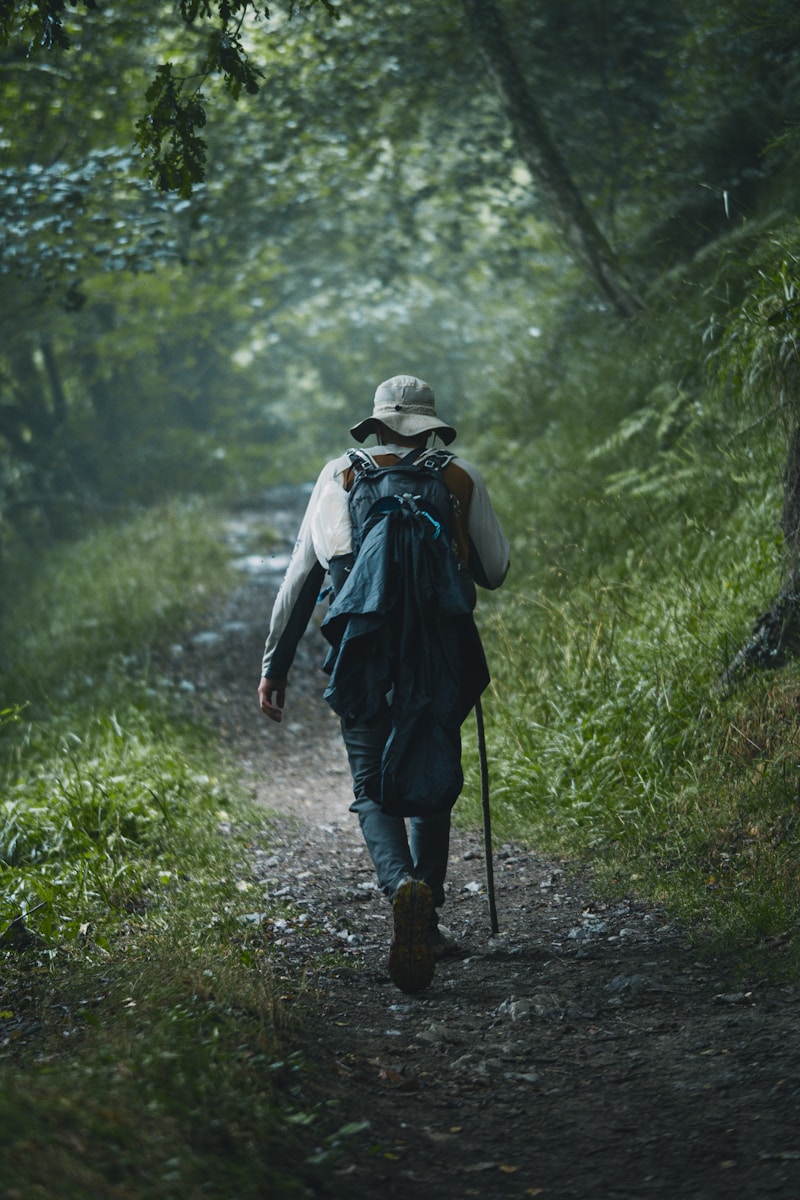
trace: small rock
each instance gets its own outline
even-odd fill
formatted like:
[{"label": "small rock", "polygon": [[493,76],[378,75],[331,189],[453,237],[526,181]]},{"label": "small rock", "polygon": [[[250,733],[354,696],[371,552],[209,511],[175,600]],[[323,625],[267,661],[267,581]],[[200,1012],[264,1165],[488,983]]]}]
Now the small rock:
[{"label": "small rock", "polygon": [[437,1023],[433,1023],[416,1033],[417,1040],[433,1045],[446,1043],[452,1040],[450,1033],[445,1025]]},{"label": "small rock", "polygon": [[497,1010],[498,1014],[502,1016],[509,1016],[513,1022],[515,1021],[529,1017],[531,1009],[531,1002],[525,999],[517,1000],[513,997],[510,997],[501,1003]]},{"label": "small rock", "polygon": [[644,976],[635,974],[629,976],[623,975],[615,976],[605,987],[605,991],[617,995],[625,993],[633,994],[642,990],[647,982]]},{"label": "small rock", "polygon": [[564,1005],[562,999],[553,993],[543,992],[534,995],[532,1002],[533,1011],[537,1017],[546,1020],[560,1020],[564,1014]]},{"label": "small rock", "polygon": [[250,913],[240,914],[237,919],[239,923],[247,925],[259,925],[268,920],[269,914],[261,912],[252,912]]},{"label": "small rock", "polygon": [[568,934],[568,939],[576,941],[587,941],[592,940],[600,936],[607,931],[607,923],[602,921],[587,922],[570,930]]}]

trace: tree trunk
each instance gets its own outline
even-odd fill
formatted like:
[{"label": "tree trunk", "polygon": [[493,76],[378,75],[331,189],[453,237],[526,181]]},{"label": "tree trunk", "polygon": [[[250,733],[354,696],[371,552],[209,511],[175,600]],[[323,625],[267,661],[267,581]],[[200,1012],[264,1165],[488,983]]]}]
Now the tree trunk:
[{"label": "tree trunk", "polygon": [[494,0],[462,0],[463,7],[495,82],[513,131],[519,153],[537,184],[576,259],[585,267],[603,295],[623,317],[631,317],[643,310],[643,303],[632,289],[613,251],[585,205],[543,122],[535,102],[514,55],[499,7]]},{"label": "tree trunk", "polygon": [[800,649],[800,582],[797,577],[791,577],[771,603],[769,609],[756,618],[749,636],[717,678],[715,690],[721,694],[726,695],[753,670],[777,670],[799,655]]},{"label": "tree trunk", "polygon": [[778,669],[800,654],[800,425],[792,433],[789,441],[782,518],[785,582],[767,610],[757,617],[746,640],[722,672],[717,682],[717,690],[726,694],[742,678],[752,670]]},{"label": "tree trunk", "polygon": [[66,423],[67,413],[67,403],[60,372],[53,344],[49,337],[43,337],[40,342],[40,346],[46,374],[48,379],[53,407],[54,431],[58,430]]}]

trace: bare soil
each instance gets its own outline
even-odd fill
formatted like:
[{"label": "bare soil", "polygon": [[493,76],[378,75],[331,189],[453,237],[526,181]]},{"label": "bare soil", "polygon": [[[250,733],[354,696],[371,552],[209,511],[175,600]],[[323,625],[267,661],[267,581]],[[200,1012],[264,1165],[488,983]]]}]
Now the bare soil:
[{"label": "bare soil", "polygon": [[[500,934],[490,937],[481,831],[459,830],[453,836],[447,903],[441,916],[458,940],[458,954],[439,963],[432,987],[412,998],[393,987],[385,970],[392,921],[351,813],[349,774],[335,719],[321,698],[323,643],[317,630],[308,631],[293,671],[284,724],[276,727],[258,713],[256,695],[261,648],[281,563],[261,573],[253,559],[215,632],[186,649],[184,667],[266,811],[267,838],[254,848],[251,875],[266,895],[286,900],[288,914],[269,930],[276,962],[307,999],[304,1052],[315,1069],[308,1087],[330,1115],[330,1131],[354,1122],[361,1131],[343,1136],[332,1185],[353,1200],[421,1195],[428,1200],[525,1197],[638,1200],[647,1197],[792,1199],[800,1193],[800,1055],[798,986],[735,976],[729,963],[699,957],[686,933],[634,899],[606,902],[594,892],[590,874],[572,865],[544,861],[530,846],[496,846],[495,875]],[[231,535],[243,559],[278,510],[288,539],[297,527],[296,497],[275,493],[265,513],[231,522]]]}]

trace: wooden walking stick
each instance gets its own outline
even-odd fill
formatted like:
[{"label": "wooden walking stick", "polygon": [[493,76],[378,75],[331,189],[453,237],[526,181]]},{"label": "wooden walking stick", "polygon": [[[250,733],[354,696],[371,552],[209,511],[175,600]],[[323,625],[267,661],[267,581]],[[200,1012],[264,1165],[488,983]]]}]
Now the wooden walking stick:
[{"label": "wooden walking stick", "polygon": [[499,930],[495,896],[491,828],[491,818],[489,800],[489,784],[488,765],[482,707],[480,697],[475,704],[478,745],[480,764],[482,804],[487,886],[492,937],[496,935]]}]

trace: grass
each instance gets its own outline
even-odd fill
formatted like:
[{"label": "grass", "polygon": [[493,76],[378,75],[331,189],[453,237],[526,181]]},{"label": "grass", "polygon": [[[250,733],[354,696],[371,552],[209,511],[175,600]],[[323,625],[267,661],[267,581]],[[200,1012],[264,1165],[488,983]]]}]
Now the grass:
[{"label": "grass", "polygon": [[[700,942],[792,975],[800,968],[797,785],[799,765],[795,711],[800,693],[800,669],[794,665],[739,682],[727,697],[717,687],[720,674],[780,586],[783,554],[780,522],[785,431],[769,415],[770,398],[750,396],[750,408],[717,381],[745,377],[746,368],[728,361],[743,339],[711,340],[713,373],[706,370],[703,334],[713,314],[700,264],[690,305],[659,308],[651,324],[582,342],[583,354],[551,371],[547,345],[537,366],[506,382],[505,396],[528,396],[504,418],[505,428],[538,409],[537,434],[507,458],[504,443],[490,430],[483,449],[503,478],[489,478],[512,543],[512,574],[502,593],[480,612],[495,684],[484,704],[491,752],[492,796],[497,837],[523,837],[545,852],[589,864],[600,888],[636,893],[682,919]],[[460,819],[479,821],[477,766],[472,738],[466,737],[467,788]],[[757,378],[769,379],[767,355],[776,336],[769,325]],[[783,365],[794,343],[787,334],[779,348]],[[737,320],[723,314],[719,323],[737,331]],[[758,260],[757,249],[747,243],[748,263]],[[759,303],[767,283],[757,277]]]},{"label": "grass", "polygon": [[91,705],[99,687],[117,691],[127,676],[140,679],[154,649],[179,636],[224,586],[227,552],[210,509],[197,501],[162,505],[124,523],[98,527],[78,542],[49,546],[35,555],[21,549],[3,568],[8,581],[4,603],[2,653],[0,657],[0,693],[10,702],[48,703],[56,697],[61,704],[88,697]]},{"label": "grass", "polygon": [[[38,982],[38,1010],[43,1023],[35,1061],[4,1060],[0,1152],[4,1181],[26,1196],[301,1196],[317,1171],[304,1163],[310,1155],[306,1125],[298,1122],[298,1113],[310,1121],[299,1096],[305,1065],[300,1055],[290,1051],[281,1013],[281,980],[274,977],[267,950],[236,921],[235,899],[222,886],[192,878],[148,898],[149,908],[131,916],[104,952],[90,941],[50,968],[46,980]],[[31,987],[25,975],[37,967],[18,964],[17,986]],[[227,865],[218,861],[204,864],[207,870]]]},{"label": "grass", "polygon": [[328,1161],[345,1135],[309,1092],[310,1071],[298,1046],[295,1018],[313,999],[296,970],[286,970],[270,945],[270,922],[249,919],[254,906],[267,908],[247,865],[264,828],[206,730],[182,719],[155,669],[169,643],[200,618],[228,584],[225,551],[214,512],[194,504],[169,506],[49,552],[42,566],[25,565],[24,600],[6,608],[3,717],[0,721],[0,961],[0,1171],[8,1197],[181,1197],[298,1197],[324,1190]]}]

